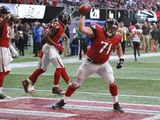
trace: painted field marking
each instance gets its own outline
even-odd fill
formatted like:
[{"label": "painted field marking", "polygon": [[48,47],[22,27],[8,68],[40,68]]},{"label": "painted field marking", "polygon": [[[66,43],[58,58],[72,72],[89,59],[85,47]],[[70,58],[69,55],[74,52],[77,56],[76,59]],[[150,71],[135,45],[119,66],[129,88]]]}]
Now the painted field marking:
[{"label": "painted field marking", "polygon": [[[0,113],[14,114],[17,115],[30,115],[44,117],[67,117],[78,116],[79,114],[66,113],[56,112],[51,112],[30,110],[12,109],[0,108]],[[78,105],[78,103],[74,104],[70,103],[65,105],[64,108],[72,110],[76,109],[77,110],[83,110],[100,111],[104,112],[106,111],[108,112],[113,110],[112,105],[111,107],[107,107],[99,106],[95,104],[95,106],[93,105],[87,105],[87,103],[98,103],[113,104],[110,102],[103,102],[95,101],[77,100],[72,100],[74,99],[68,101],[73,102],[80,102],[85,104],[86,102],[86,105]],[[130,113],[146,115],[154,115],[152,116],[141,120],[159,120],[160,118],[160,111],[156,110],[147,110],[142,108],[138,109],[137,108],[135,109],[134,107],[130,106],[131,108],[124,109],[125,113]],[[60,99],[45,98],[37,97],[20,97],[18,98],[17,98],[5,100],[0,101],[1,102],[12,101],[16,100],[31,99],[48,100],[52,100],[56,101]],[[160,106],[156,106],[141,104],[135,104],[121,103],[124,105],[132,105],[148,107],[148,106],[153,107],[160,107]],[[44,106],[41,107],[51,107],[51,103],[50,105]]]},{"label": "painted field marking", "polygon": [[[112,107],[108,107],[94,106],[88,106],[87,103],[97,103],[110,104],[114,104],[111,102],[106,102],[94,101],[78,100],[72,100],[74,99],[68,101],[75,102],[84,102],[87,104],[85,105],[81,105],[67,104],[63,107],[65,108],[70,109],[88,110],[103,111],[110,111],[114,109]],[[130,113],[144,114],[149,115],[159,115],[160,113],[160,111],[153,110],[137,109],[133,108],[135,109],[130,108],[129,109],[125,109],[125,112]],[[56,101],[60,99],[47,98],[35,97],[21,97],[14,99],[9,99],[4,101],[11,101],[16,100],[27,99],[31,99],[35,98],[33,99],[48,100],[56,100]],[[154,105],[138,104],[120,103],[124,105],[132,105],[148,107],[160,107],[160,106]],[[48,105],[42,107],[47,107],[51,108],[52,105],[50,105],[52,104]],[[2,101],[0,101],[0,102],[4,102]]]},{"label": "painted field marking", "polygon": [[[118,77],[118,79],[122,79],[127,80],[125,79],[130,80],[134,80],[132,79],[137,80],[151,80],[154,81],[152,80],[156,81],[160,81],[160,78],[151,78],[153,79],[147,78],[136,78],[132,77],[128,78],[124,77]],[[15,75],[27,75],[31,73],[29,72],[21,73],[13,72],[10,74]],[[89,77],[94,78],[99,78],[101,77],[95,74],[94,74]],[[54,74],[50,73],[44,73],[43,76],[51,76]],[[72,77],[76,77],[74,75],[70,75]],[[115,78],[117,79],[116,76]],[[158,68],[157,70],[159,70]]]},{"label": "painted field marking", "polygon": [[[109,104],[114,104],[112,102],[108,102],[98,101],[93,101],[81,100],[73,99],[69,99],[69,101],[74,102],[85,102],[86,104],[89,103],[96,103]],[[47,100],[56,100],[57,101],[61,99],[56,98],[58,99],[54,98],[55,99],[51,98],[47,98],[37,97],[28,96],[26,97],[20,97],[16,99],[25,99],[29,98],[32,99],[32,98],[37,99],[41,99],[44,100],[42,99]],[[153,107],[160,107],[160,105],[153,105],[149,104],[151,105],[145,104],[136,104],[126,103],[122,103],[120,104],[127,105],[133,105],[140,106]]]},{"label": "painted field marking", "polygon": [[27,97],[17,97],[15,98],[5,99],[1,99],[0,102],[4,102],[17,100],[24,99]]},{"label": "painted field marking", "polygon": [[[38,62],[37,61],[35,62],[27,62],[15,63],[11,63],[11,68],[17,68],[26,67],[37,66]],[[68,59],[63,59],[63,63],[65,64],[70,63],[79,63],[83,62],[77,59],[79,58],[66,58]],[[160,56],[160,53],[143,53],[145,54],[141,54],[140,58],[151,57],[156,56]],[[124,55],[123,57],[126,59],[134,58],[133,54],[129,55]],[[116,56],[111,56],[109,60],[116,60],[119,58]]]},{"label": "painted field marking", "polygon": [[31,115],[35,116],[48,117],[68,117],[77,116],[78,114],[65,113],[57,112],[51,112],[39,111],[25,110],[10,109],[4,109],[0,108],[0,113],[14,114],[19,115]]},{"label": "painted field marking", "polygon": [[142,120],[160,120],[160,114],[152,117],[149,117]]},{"label": "painted field marking", "polygon": [[[68,105],[68,104],[63,107],[64,108],[69,109],[84,110],[100,111],[105,111],[110,112],[108,111],[113,111],[113,108],[111,107],[105,107],[95,106],[81,105],[72,105],[74,104]],[[160,111],[150,110],[136,109],[124,109],[125,113],[132,113],[141,114],[145,115],[143,114],[148,115],[156,115],[160,114]],[[52,105],[48,105],[46,106],[43,107],[49,107],[50,109]]]},{"label": "painted field marking", "polygon": [[[131,97],[138,98],[142,98],[155,99],[160,99],[160,97],[156,96],[145,96],[135,95],[131,95],[119,94],[119,96],[126,97]],[[95,96],[99,95],[106,96],[110,96],[110,94],[108,93],[99,93],[85,92],[78,92],[78,91],[74,94],[78,94],[91,95],[97,95]],[[4,90],[11,90],[24,91],[23,89],[17,88],[4,88]],[[49,92],[51,91],[49,90],[37,90],[36,88],[36,91]]]}]

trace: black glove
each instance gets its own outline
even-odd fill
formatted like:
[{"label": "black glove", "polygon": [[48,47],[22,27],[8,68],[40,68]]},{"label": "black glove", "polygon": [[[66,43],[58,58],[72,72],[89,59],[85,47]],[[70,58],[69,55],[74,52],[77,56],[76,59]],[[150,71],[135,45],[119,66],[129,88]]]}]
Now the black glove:
[{"label": "black glove", "polygon": [[120,58],[117,64],[116,68],[119,69],[123,67],[124,59],[122,58]]}]

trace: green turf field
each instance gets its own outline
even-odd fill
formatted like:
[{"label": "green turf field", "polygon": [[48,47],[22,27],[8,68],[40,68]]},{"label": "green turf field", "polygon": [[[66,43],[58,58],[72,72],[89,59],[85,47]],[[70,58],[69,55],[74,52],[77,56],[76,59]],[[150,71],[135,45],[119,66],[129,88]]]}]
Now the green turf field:
[{"label": "green turf field", "polygon": [[[123,103],[127,103],[146,104],[160,105],[160,57],[149,57],[147,58],[141,58],[136,62],[132,59],[127,59],[125,60],[125,64],[123,69],[118,70],[115,68],[116,64],[116,61],[110,61],[111,64],[114,70],[115,77],[117,81],[117,83],[119,87],[119,101]],[[53,95],[51,92],[52,87],[53,83],[53,73],[55,69],[53,66],[50,66],[47,72],[41,76],[39,78],[37,83],[35,87],[37,91],[33,94],[25,94],[22,88],[21,81],[25,79],[34,71],[35,67],[30,67],[14,68],[9,76],[6,77],[4,85],[5,88],[4,91],[6,94],[12,97],[18,97],[31,96],[42,97],[57,98],[61,98],[64,96]],[[81,88],[76,91],[74,95],[73,93],[72,99],[89,100],[98,101],[102,101],[111,102],[111,97],[108,90],[108,86],[100,77],[96,75],[92,75],[90,78],[85,81]],[[68,72],[71,79],[73,79],[80,64],[81,63],[75,63],[71,64],[65,64],[67,72]],[[33,61],[37,61],[39,59],[32,57],[34,55],[30,55],[28,51],[26,55],[26,56],[18,58],[14,60],[14,63],[19,62]],[[67,86],[64,82],[61,78],[60,85],[64,90],[68,87]]]}]

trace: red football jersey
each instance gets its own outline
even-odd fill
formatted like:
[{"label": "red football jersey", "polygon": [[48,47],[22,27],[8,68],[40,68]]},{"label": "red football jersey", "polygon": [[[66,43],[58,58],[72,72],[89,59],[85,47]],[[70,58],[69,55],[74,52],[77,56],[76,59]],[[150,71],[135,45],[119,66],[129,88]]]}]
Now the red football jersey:
[{"label": "red football jersey", "polygon": [[[58,31],[56,35],[52,38],[52,41],[58,44],[59,42],[60,37],[61,37],[64,32],[64,26],[61,24],[57,22],[53,22],[52,24],[52,28],[50,29],[58,29]],[[52,44],[48,41],[45,42],[51,45]]]},{"label": "red football jersey", "polygon": [[120,34],[117,34],[112,38],[111,39],[107,38],[104,32],[103,27],[100,26],[100,25],[94,24],[96,25],[92,25],[91,28],[94,29],[95,33],[95,38],[93,40],[90,48],[87,52],[87,56],[95,62],[101,64],[105,63],[107,60],[108,62],[108,60],[110,56],[110,54],[114,47],[121,41],[122,37]]},{"label": "red football jersey", "polygon": [[[9,46],[9,44],[10,32],[8,23],[6,23],[1,27],[0,28],[0,45],[1,47],[5,47],[8,48]],[[0,23],[2,20],[3,19],[0,19]]]}]

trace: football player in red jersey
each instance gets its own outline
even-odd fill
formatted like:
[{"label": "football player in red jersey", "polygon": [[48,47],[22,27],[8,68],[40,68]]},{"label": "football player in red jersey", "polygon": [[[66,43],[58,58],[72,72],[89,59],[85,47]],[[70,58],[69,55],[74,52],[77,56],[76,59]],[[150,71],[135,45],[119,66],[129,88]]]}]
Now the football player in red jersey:
[{"label": "football player in red jersey", "polygon": [[54,109],[63,107],[66,103],[70,96],[74,93],[76,89],[80,87],[80,86],[91,74],[96,73],[102,77],[109,85],[109,90],[112,96],[113,100],[113,108],[115,111],[123,113],[124,112],[120,106],[118,100],[118,88],[114,77],[112,68],[110,64],[109,65],[108,60],[113,49],[116,48],[119,59],[119,63],[118,61],[117,66],[118,69],[122,67],[123,65],[124,60],[122,57],[122,50],[120,42],[122,37],[120,33],[118,33],[118,22],[114,19],[110,19],[110,18],[106,20],[104,27],[101,26],[97,24],[90,25],[89,27],[84,26],[85,18],[85,16],[81,16],[79,22],[79,30],[83,33],[89,36],[92,42],[91,46],[88,50],[85,59],[79,68],[75,78],[68,87],[65,93],[65,97],[55,104],[52,105],[53,110]]},{"label": "football player in red jersey", "polygon": [[0,23],[0,99],[8,98],[8,96],[7,96],[2,92],[4,79],[7,74],[9,74],[9,73],[11,70],[10,65],[10,61],[11,63],[12,59],[9,48],[10,46],[10,41],[9,34],[10,36],[9,31],[10,33],[9,28],[8,22],[11,16],[10,12],[8,8],[4,6],[3,6],[1,7],[0,8],[0,16],[1,14]]},{"label": "football player in red jersey", "polygon": [[51,24],[51,25],[47,31],[46,29],[47,33],[44,39],[45,39],[45,43],[42,48],[43,55],[41,55],[42,58],[39,63],[40,63],[38,67],[26,80],[22,81],[23,86],[26,93],[30,92],[34,92],[34,85],[36,82],[39,76],[47,70],[49,64],[52,63],[56,68],[54,75],[54,83],[52,91],[52,93],[59,94],[64,94],[62,90],[63,89],[60,89],[58,85],[59,83],[59,82],[61,75],[67,84],[70,83],[70,79],[67,73],[60,57],[59,52],[61,52],[65,49],[59,44],[59,38],[63,35],[65,28],[66,25],[70,24],[70,20],[71,20],[69,15],[65,13],[62,13],[58,18],[58,22],[53,21]]}]

